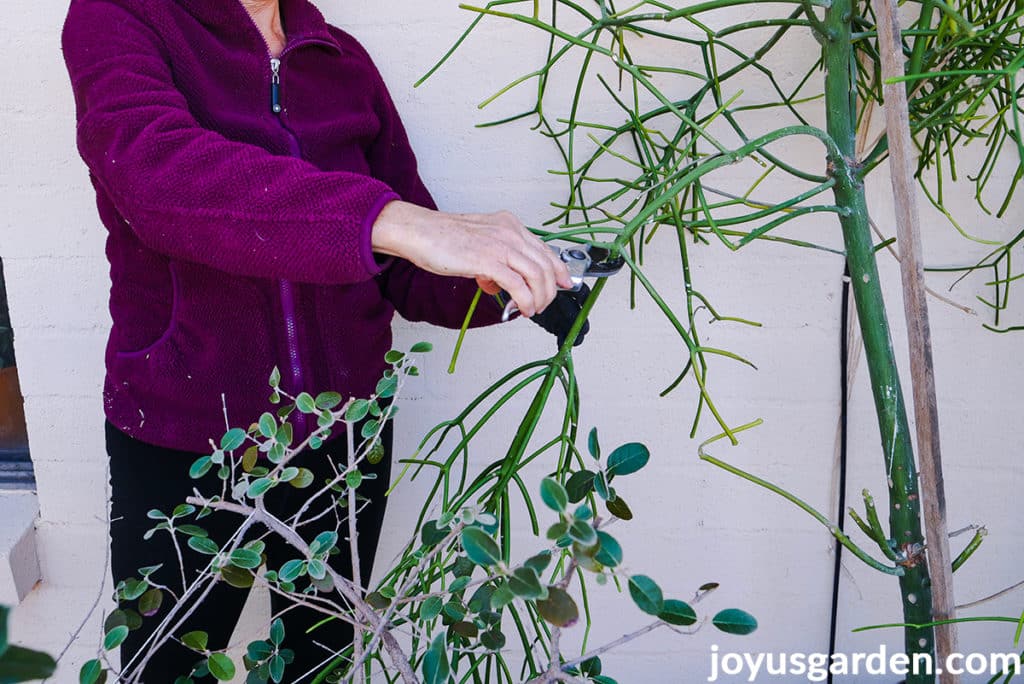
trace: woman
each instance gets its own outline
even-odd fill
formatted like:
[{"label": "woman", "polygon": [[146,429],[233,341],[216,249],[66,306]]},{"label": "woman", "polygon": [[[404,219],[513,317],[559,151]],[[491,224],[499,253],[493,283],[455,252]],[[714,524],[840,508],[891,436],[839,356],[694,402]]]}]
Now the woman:
[{"label": "woman", "polygon": [[[179,564],[167,534],[142,544],[149,509],[168,511],[192,491],[187,465],[224,431],[224,407],[233,425],[248,425],[267,409],[267,378],[274,367],[281,368],[283,389],[290,394],[334,390],[350,396],[369,396],[383,369],[393,315],[458,327],[478,286],[491,295],[506,290],[526,317],[541,312],[570,281],[564,265],[511,214],[461,215],[439,212],[419,177],[404,129],[380,76],[364,49],[349,35],[329,25],[307,0],[72,0],[62,42],[77,104],[79,150],[88,167],[108,236],[113,324],[107,349],[104,400],[112,488],[112,568],[115,581],[136,576],[140,567],[164,564],[152,578],[174,588]],[[310,638],[302,632],[323,616],[304,609],[285,612],[287,646],[297,651],[293,672],[303,673],[331,656],[312,639],[340,648],[352,636],[337,620]],[[219,586],[177,635],[199,627],[209,632],[209,650],[225,647],[245,596]],[[368,578],[383,512],[389,461],[382,461],[371,508],[361,514],[362,576]],[[149,658],[144,681],[163,682],[188,673],[200,657],[174,641]],[[281,516],[301,505],[301,492],[279,486],[266,500]],[[123,664],[131,661],[166,608],[129,636],[122,649]],[[575,301],[549,315],[545,327],[564,337],[578,307]],[[500,305],[485,297],[470,324],[487,325],[500,320]],[[267,544],[268,567],[275,568],[297,554],[281,544]],[[215,516],[203,520],[213,539],[223,544],[230,532]],[[326,478],[321,451],[303,461]],[[200,570],[208,558],[186,554],[187,571]],[[324,447],[335,458],[344,458],[343,439]],[[296,441],[310,429],[299,420]]]}]

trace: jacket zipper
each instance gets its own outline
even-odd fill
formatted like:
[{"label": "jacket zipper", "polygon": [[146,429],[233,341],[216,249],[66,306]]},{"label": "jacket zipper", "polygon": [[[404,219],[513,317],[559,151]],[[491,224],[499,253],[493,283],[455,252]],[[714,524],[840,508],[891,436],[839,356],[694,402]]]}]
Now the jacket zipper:
[{"label": "jacket zipper", "polygon": [[[296,317],[294,288],[290,281],[282,279],[279,284],[280,295],[285,324],[293,390],[297,392],[303,391],[303,372],[299,350],[299,344]],[[270,61],[271,73],[271,111],[279,117],[282,111],[281,98],[281,79],[280,75],[281,59],[271,57]],[[297,417],[297,433],[294,438],[297,443],[303,441],[308,433],[307,416],[300,413]],[[301,152],[297,140],[290,130],[278,119],[288,138],[290,155],[300,158]]]}]

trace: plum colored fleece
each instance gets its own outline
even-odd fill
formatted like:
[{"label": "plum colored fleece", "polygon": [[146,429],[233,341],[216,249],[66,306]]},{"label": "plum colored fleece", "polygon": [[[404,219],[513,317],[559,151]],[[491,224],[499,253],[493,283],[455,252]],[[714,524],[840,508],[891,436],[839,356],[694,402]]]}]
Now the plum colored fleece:
[{"label": "plum colored fleece", "polygon": [[[367,397],[383,370],[395,310],[407,319],[458,328],[477,289],[472,279],[436,276],[400,259],[376,259],[369,244],[372,225],[385,204],[399,198],[433,209],[436,205],[418,175],[415,158],[394,105],[372,59],[352,37],[333,26],[306,0],[280,0],[287,44],[280,58],[279,114],[272,110],[272,67],[266,44],[239,0],[72,0],[63,35],[63,49],[77,104],[79,150],[96,189],[99,214],[108,231],[106,251],[110,263],[112,328],[106,351],[105,412],[111,423],[134,438],[159,446],[201,452],[224,431],[222,395],[233,425],[246,426],[269,408],[267,378],[279,366],[288,393],[331,391]],[[491,298],[483,298],[472,325],[498,323],[501,310]]]}]

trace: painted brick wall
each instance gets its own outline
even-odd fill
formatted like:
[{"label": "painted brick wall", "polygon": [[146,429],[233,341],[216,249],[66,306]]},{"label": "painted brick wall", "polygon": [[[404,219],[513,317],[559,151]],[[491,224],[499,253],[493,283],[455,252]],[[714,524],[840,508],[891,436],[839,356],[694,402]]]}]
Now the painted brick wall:
[{"label": "painted brick wall", "polygon": [[[39,537],[43,582],[14,614],[14,639],[53,651],[62,649],[98,597],[105,608],[106,490],[101,408],[102,350],[109,321],[103,239],[84,168],[75,152],[73,107],[58,44],[66,3],[7,0],[0,37],[0,136],[5,150],[0,172],[0,254],[4,259],[41,510]],[[698,461],[695,442],[685,436],[695,403],[689,389],[658,399],[681,365],[680,345],[647,299],[629,311],[627,280],[612,283],[576,361],[585,394],[583,423],[600,425],[606,444],[643,439],[655,455],[653,466],[621,487],[638,519],[620,528],[630,571],[651,574],[673,595],[685,596],[707,580],[723,583],[704,610],[742,605],[760,617],[761,630],[753,640],[730,639],[707,628],[691,638],[662,632],[606,659],[622,683],[696,681],[707,676],[709,648],[820,652],[827,647],[832,558],[830,537],[813,521],[781,500]],[[833,256],[760,246],[735,255],[718,246],[701,252],[694,268],[721,310],[763,321],[763,329],[713,326],[711,341],[753,359],[761,370],[716,363],[714,381],[718,401],[734,424],[761,417],[767,422],[738,448],[719,447],[716,453],[785,485],[822,510],[834,509],[840,278],[843,264]],[[352,30],[374,54],[405,119],[425,177],[443,208],[461,211],[513,209],[528,222],[539,223],[560,186],[544,170],[557,164],[551,148],[524,125],[477,131],[473,125],[525,105],[530,87],[483,115],[473,105],[534,64],[543,46],[524,32],[490,26],[468,42],[460,56],[423,89],[410,85],[446,49],[470,18],[453,0],[318,0],[331,20]],[[957,574],[960,600],[973,599],[1021,580],[1024,556],[1016,495],[1024,472],[1020,451],[1023,367],[1016,359],[1021,337],[990,335],[956,309],[932,303],[951,529],[978,521],[992,530],[981,557]],[[455,377],[443,372],[455,337],[449,332],[401,322],[397,328],[398,347],[429,338],[438,348],[404,399],[395,457],[408,455],[428,427],[452,415],[485,384],[517,364],[550,353],[551,340],[527,322],[472,334]],[[866,374],[861,366],[852,387],[850,500],[865,485],[881,494],[884,482]],[[841,628],[897,620],[895,584],[850,561],[843,578]],[[609,588],[595,592],[595,644],[642,624],[643,617]],[[931,264],[963,263],[982,253],[926,211],[926,247]],[[394,556],[414,515],[416,483],[391,505],[381,558]],[[98,634],[95,616],[69,651],[56,682],[75,682],[78,665],[94,652]],[[1005,630],[979,626],[962,630],[964,650],[1009,650],[1012,636]],[[874,649],[883,637],[891,651],[900,647],[897,633],[841,636],[840,650]],[[872,179],[875,219],[891,235],[891,203],[885,178]],[[883,256],[893,318],[901,318],[896,264]],[[837,230],[829,220],[804,225],[805,234],[835,244]],[[497,448],[507,443],[516,409],[490,433]],[[986,613],[1020,614],[1020,595],[986,607]],[[671,281],[672,257],[652,250],[650,259]],[[808,59],[808,48],[794,47],[779,59]],[[969,285],[952,296],[969,303],[976,293]],[[980,225],[987,236],[998,237],[993,225]],[[901,361],[906,356],[897,324]]]}]

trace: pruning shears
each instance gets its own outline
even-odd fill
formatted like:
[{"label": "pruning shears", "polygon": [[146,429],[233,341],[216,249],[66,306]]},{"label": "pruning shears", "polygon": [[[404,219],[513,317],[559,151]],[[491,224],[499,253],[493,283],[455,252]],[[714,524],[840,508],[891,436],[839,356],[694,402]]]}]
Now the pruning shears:
[{"label": "pruning shears", "polygon": [[[547,245],[568,268],[573,285],[573,288],[559,288],[566,291],[579,291],[583,284],[585,278],[605,278],[616,274],[623,268],[625,261],[620,255],[610,259],[611,254],[610,250],[587,243],[562,247],[555,245]],[[511,316],[519,310],[515,303],[510,298],[505,305],[502,321],[508,321]]]}]

